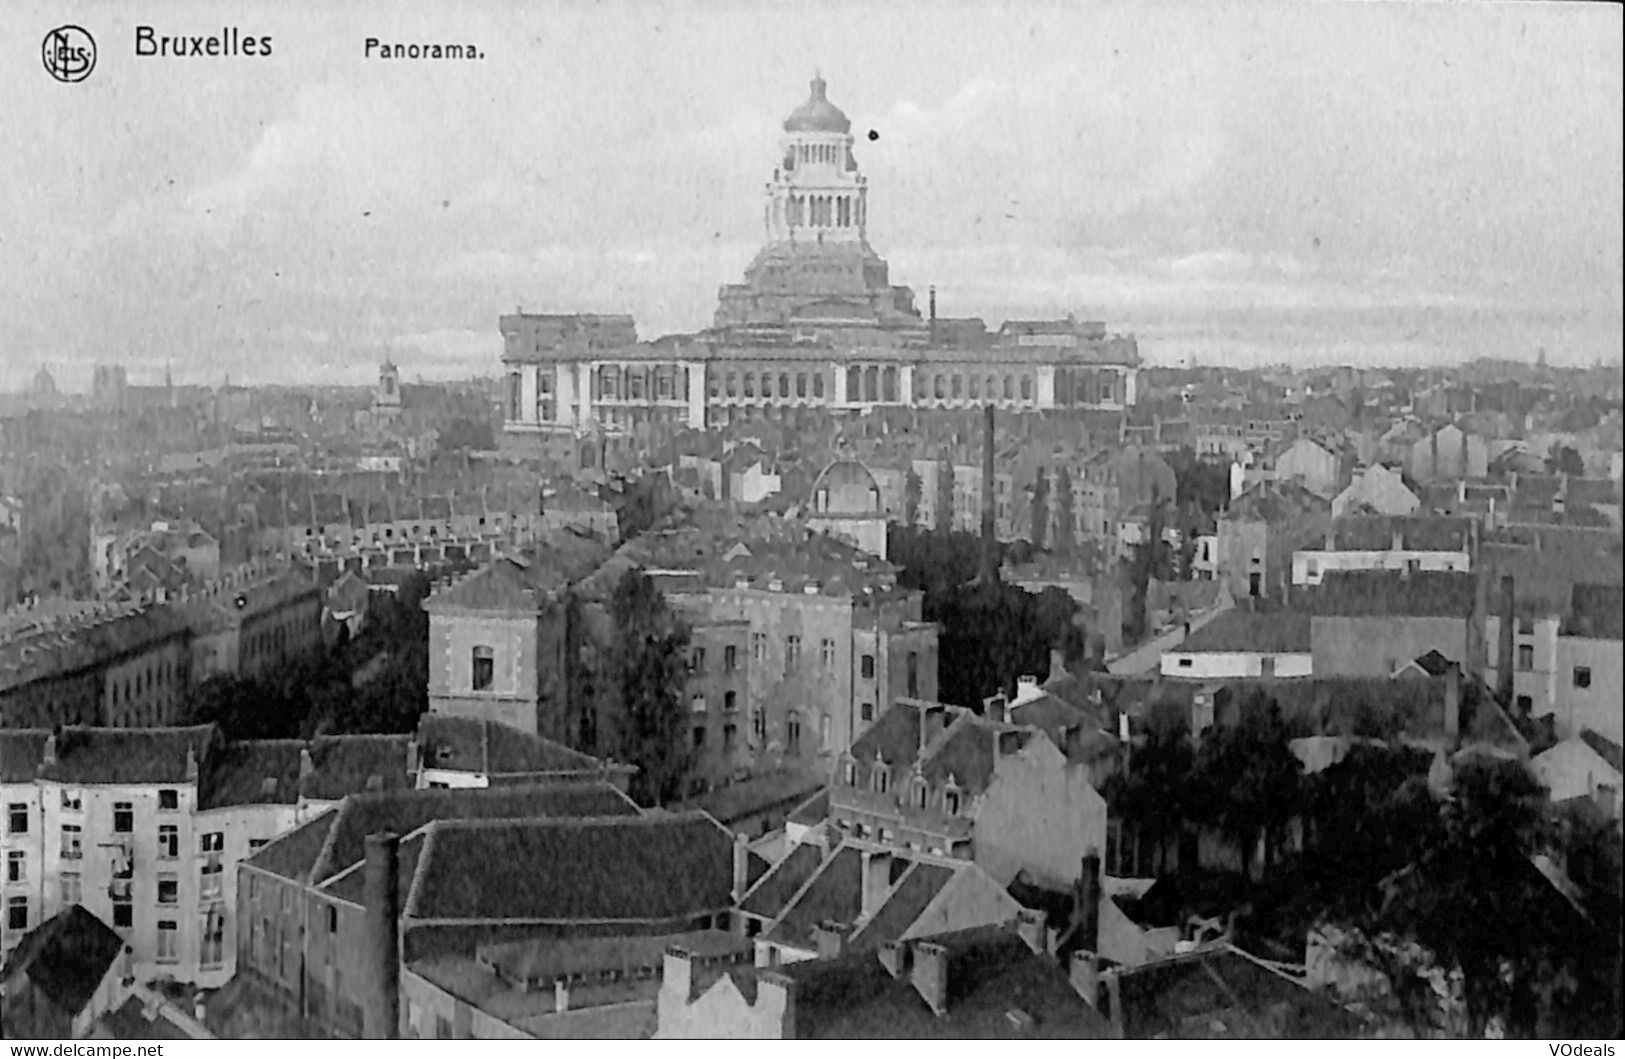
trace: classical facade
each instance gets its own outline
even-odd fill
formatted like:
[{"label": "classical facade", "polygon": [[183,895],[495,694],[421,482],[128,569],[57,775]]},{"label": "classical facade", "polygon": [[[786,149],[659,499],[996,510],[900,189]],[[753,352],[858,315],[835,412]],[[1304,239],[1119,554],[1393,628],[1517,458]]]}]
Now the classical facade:
[{"label": "classical facade", "polygon": [[763,248],[745,270],[744,282],[723,286],[711,329],[640,343],[631,316],[517,313],[500,317],[508,379],[505,431],[510,444],[559,432],[620,433],[664,421],[699,429],[754,417],[791,418],[807,410],[862,412],[877,407],[966,408],[992,403],[1008,409],[1121,409],[1136,402],[1138,352],[1133,336],[1109,335],[1102,323],[1075,320],[1011,321],[992,332],[979,320],[938,320],[932,294],[928,316],[918,310],[913,289],[892,283],[887,264],[868,243],[869,187],[856,159],[850,120],[827,98],[825,81],[815,77],[809,98],[784,121],[779,163],[765,189]]}]

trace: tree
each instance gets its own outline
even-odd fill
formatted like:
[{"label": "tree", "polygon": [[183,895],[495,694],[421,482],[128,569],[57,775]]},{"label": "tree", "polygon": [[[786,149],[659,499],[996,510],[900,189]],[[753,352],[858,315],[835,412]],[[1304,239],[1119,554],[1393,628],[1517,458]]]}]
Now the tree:
[{"label": "tree", "polygon": [[1031,542],[1036,549],[1043,550],[1047,539],[1050,513],[1049,498],[1049,482],[1047,469],[1039,467],[1033,487],[1032,501],[1031,530]]},{"label": "tree", "polygon": [[1110,807],[1135,829],[1140,841],[1135,845],[1152,850],[1154,873],[1167,869],[1170,841],[1176,845],[1185,832],[1186,822],[1197,812],[1193,800],[1195,751],[1189,729],[1188,713],[1174,700],[1158,699],[1148,713],[1145,737],[1133,745],[1123,771],[1109,778],[1104,793]]},{"label": "tree", "polygon": [[1258,691],[1240,704],[1240,716],[1236,724],[1217,726],[1206,733],[1196,756],[1196,787],[1201,796],[1197,804],[1206,821],[1242,849],[1243,874],[1251,880],[1254,851],[1261,853],[1263,873],[1268,875],[1274,853],[1299,802],[1303,767],[1288,745],[1290,734],[1277,703]]},{"label": "tree", "polygon": [[905,513],[905,525],[911,528],[917,526],[922,496],[922,481],[919,475],[911,466],[905,477],[904,499]]},{"label": "tree", "polygon": [[633,797],[645,805],[658,805],[680,796],[689,761],[688,724],[684,700],[686,684],[689,634],[652,580],[638,570],[629,570],[615,586],[610,607],[615,636],[609,655],[610,682],[621,698],[618,758],[639,768],[631,783]]},{"label": "tree", "polygon": [[1584,460],[1577,450],[1560,442],[1554,442],[1546,459],[1546,463],[1549,473],[1566,475],[1572,477],[1583,477],[1585,473]]}]

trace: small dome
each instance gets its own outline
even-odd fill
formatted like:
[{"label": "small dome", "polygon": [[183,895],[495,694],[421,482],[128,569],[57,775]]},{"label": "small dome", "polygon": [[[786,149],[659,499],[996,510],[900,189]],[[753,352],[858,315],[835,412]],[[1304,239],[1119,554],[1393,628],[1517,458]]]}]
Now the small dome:
[{"label": "small dome", "polygon": [[850,131],[851,124],[846,115],[826,98],[826,82],[820,77],[815,77],[811,83],[811,92],[807,101],[797,108],[785,121],[783,127],[786,132],[826,132],[846,134]]}]

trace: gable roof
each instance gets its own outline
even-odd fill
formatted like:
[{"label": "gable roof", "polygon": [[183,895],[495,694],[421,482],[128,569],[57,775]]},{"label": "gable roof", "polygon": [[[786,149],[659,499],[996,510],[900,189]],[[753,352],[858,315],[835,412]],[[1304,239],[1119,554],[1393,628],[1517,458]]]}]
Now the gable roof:
[{"label": "gable roof", "polygon": [[1474,606],[1477,587],[1474,574],[1443,571],[1424,571],[1341,570],[1327,572],[1321,584],[1308,592],[1312,614],[1316,617],[1456,617],[1467,620]]},{"label": "gable roof", "polygon": [[64,727],[55,738],[56,763],[43,763],[38,773],[42,778],[65,783],[102,784],[184,784],[197,779],[199,767],[221,736],[213,724],[197,726],[131,729],[127,728]]},{"label": "gable roof", "polygon": [[46,729],[0,729],[0,783],[28,783],[34,780],[43,757],[46,741],[51,733]]},{"label": "gable roof", "polygon": [[0,981],[8,981],[20,973],[61,1012],[75,1017],[84,1009],[124,949],[123,939],[84,907],[76,904],[48,919],[23,937],[6,962]]},{"label": "gable roof", "polygon": [[359,734],[355,735],[317,736],[308,744],[313,770],[300,781],[300,793],[305,798],[315,800],[333,800],[367,790],[403,790],[412,787],[412,777],[408,767],[412,737],[408,735]]},{"label": "gable roof", "polygon": [[433,820],[632,816],[641,813],[636,805],[614,786],[603,781],[441,790],[407,790],[352,794],[333,810],[274,840],[243,863],[306,884],[318,884],[362,861],[365,835],[388,831],[405,837]]},{"label": "gable roof", "polygon": [[1123,1033],[1128,1039],[1220,1039],[1343,1038],[1356,1036],[1362,1027],[1359,1019],[1335,1003],[1227,944],[1161,960],[1122,973],[1118,981]]},{"label": "gable roof", "polygon": [[199,782],[198,809],[203,810],[236,805],[267,804],[296,804],[299,799],[301,752],[306,745],[303,741],[285,739],[243,741],[224,744],[211,755]]},{"label": "gable roof", "polygon": [[1170,654],[1222,653],[1237,652],[1264,653],[1308,653],[1311,648],[1310,636],[1311,620],[1307,612],[1284,610],[1255,610],[1245,607],[1236,607],[1223,612],[1211,621],[1193,632],[1180,643],[1169,649]]},{"label": "gable roof", "polygon": [[436,920],[645,921],[679,919],[726,909],[732,904],[733,836],[706,813],[694,812],[564,820],[437,820],[428,825],[404,909],[407,917]]},{"label": "gable roof", "polygon": [[596,775],[602,772],[606,764],[598,759],[533,733],[489,720],[427,713],[420,718],[416,739],[422,752],[423,767],[472,772],[500,776],[576,773]]},{"label": "gable roof", "polygon": [[812,877],[823,863],[824,851],[812,843],[801,843],[794,848],[748,890],[740,904],[742,912],[775,919],[795,895]]},{"label": "gable roof", "polygon": [[857,849],[846,845],[822,862],[809,882],[779,916],[766,935],[769,940],[802,948],[813,948],[813,930],[827,920],[850,925],[861,911],[862,887],[862,853]]},{"label": "gable roof", "polygon": [[[1077,995],[1057,963],[1034,953],[1006,927],[985,927],[917,939],[943,946],[947,961],[947,1007],[942,1015],[932,1012],[908,978],[893,978],[873,952],[860,952],[828,960],[811,960],[783,965],[775,971],[791,981],[795,999],[795,1034],[800,1039],[989,1039],[1023,1037],[1055,1039],[1101,1039],[1111,1036],[1110,1025]],[[746,988],[755,993],[755,981],[764,971],[751,970],[734,974],[735,981],[752,980]]]}]

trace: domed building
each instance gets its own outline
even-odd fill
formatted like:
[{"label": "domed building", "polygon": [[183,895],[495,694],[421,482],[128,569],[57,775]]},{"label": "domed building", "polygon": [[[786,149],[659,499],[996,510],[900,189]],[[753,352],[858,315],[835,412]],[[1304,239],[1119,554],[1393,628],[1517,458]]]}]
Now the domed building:
[{"label": "domed building", "polygon": [[885,560],[887,549],[887,519],[883,509],[879,484],[872,473],[857,460],[841,459],[830,463],[816,478],[810,491],[807,519],[809,528],[846,541]]},{"label": "domed building", "polygon": [[829,98],[827,82],[815,75],[806,97],[782,121],[776,162],[760,202],[764,241],[739,282],[721,286],[711,328],[641,341],[631,316],[517,312],[500,316],[507,387],[503,445],[513,451],[542,453],[545,436],[559,431],[632,440],[658,425],[702,430],[761,420],[804,424],[826,414],[859,415],[881,408],[976,409],[989,404],[1012,411],[1073,410],[1121,411],[1137,402],[1138,348],[1134,336],[1108,333],[1105,323],[1073,316],[1007,322],[993,330],[980,318],[938,318],[934,289],[923,314],[910,287],[892,283],[887,263],[870,244],[870,186],[858,163],[852,120]]}]

